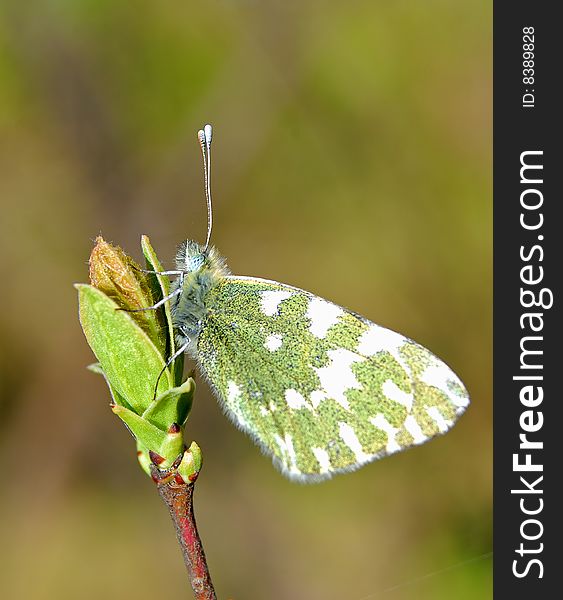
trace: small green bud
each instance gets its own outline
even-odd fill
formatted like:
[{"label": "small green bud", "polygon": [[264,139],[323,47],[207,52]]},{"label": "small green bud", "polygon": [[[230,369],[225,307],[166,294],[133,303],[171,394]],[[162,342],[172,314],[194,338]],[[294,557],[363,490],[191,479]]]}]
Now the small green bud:
[{"label": "small green bud", "polygon": [[182,460],[179,465],[177,471],[181,475],[185,482],[194,482],[198,476],[202,466],[202,455],[199,447],[196,442],[192,442],[189,448],[185,450]]}]

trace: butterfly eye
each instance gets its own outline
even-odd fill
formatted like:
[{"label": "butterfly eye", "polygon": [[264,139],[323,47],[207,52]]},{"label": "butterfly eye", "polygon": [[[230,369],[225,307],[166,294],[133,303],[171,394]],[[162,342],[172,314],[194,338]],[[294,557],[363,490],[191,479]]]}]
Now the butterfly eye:
[{"label": "butterfly eye", "polygon": [[197,254],[197,255],[189,257],[187,261],[187,268],[188,272],[196,271],[202,266],[205,260],[205,256],[202,254]]}]

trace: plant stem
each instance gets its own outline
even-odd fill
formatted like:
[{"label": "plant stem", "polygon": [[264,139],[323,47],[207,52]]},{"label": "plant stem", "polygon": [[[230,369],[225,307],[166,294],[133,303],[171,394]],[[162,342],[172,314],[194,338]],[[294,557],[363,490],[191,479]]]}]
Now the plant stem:
[{"label": "plant stem", "polygon": [[216,596],[210,576],[202,543],[198,533],[193,508],[193,494],[195,481],[186,483],[182,477],[178,474],[174,466],[167,470],[161,470],[152,464],[151,472],[159,493],[168,508],[175,527],[194,594],[196,600],[216,600]]}]

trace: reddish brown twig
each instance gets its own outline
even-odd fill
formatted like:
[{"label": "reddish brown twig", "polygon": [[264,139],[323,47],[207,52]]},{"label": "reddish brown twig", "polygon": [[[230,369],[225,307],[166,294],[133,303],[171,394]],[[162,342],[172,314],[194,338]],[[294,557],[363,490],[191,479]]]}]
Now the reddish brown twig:
[{"label": "reddish brown twig", "polygon": [[168,507],[172,519],[175,527],[194,594],[196,600],[216,600],[216,596],[209,572],[203,547],[197,529],[193,508],[193,495],[195,480],[186,483],[176,470],[177,465],[173,465],[170,469],[161,470],[153,464],[151,468],[152,477],[156,484],[161,497]]}]

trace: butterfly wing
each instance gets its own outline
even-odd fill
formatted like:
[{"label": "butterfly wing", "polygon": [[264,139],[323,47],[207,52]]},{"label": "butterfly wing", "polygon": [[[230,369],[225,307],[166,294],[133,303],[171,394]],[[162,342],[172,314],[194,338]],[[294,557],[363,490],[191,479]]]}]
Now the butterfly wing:
[{"label": "butterfly wing", "polygon": [[336,473],[353,470],[370,461],[424,442],[436,435],[447,431],[470,403],[465,387],[448,366],[423,347],[409,339],[303,290],[275,282],[256,278],[229,276],[211,292],[207,301],[209,313],[197,342],[197,357],[202,369],[231,420],[251,437],[287,477],[308,481],[325,479]]}]

